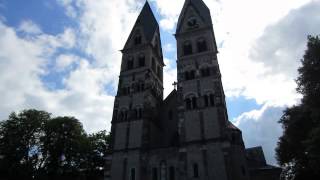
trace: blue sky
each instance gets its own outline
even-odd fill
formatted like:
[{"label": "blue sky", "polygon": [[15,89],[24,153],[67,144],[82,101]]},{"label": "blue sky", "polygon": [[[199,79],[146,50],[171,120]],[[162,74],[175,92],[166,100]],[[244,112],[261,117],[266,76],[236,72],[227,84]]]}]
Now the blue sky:
[{"label": "blue sky", "polygon": [[[10,112],[30,108],[34,108],[46,110],[57,116],[63,115],[74,116],[80,120],[88,132],[93,132],[104,129],[110,130],[110,123],[120,67],[121,56],[120,52],[145,1],[141,0],[53,0],[49,1],[41,0],[0,0],[0,92],[2,103],[0,107],[0,119],[6,119]],[[302,56],[305,48],[307,34],[317,34],[320,26],[319,8],[320,4],[318,0],[262,0],[258,2],[254,0],[244,0],[240,2],[232,0],[203,0],[210,8],[219,51],[218,58],[222,74],[222,79],[226,96],[229,118],[242,130],[245,142],[247,147],[262,145],[269,162],[275,163],[274,152],[276,142],[282,131],[280,126],[277,122],[284,108],[299,102],[300,97],[295,91],[296,86],[294,80],[297,75],[296,69],[300,64],[299,60]],[[160,25],[163,50],[166,64],[164,75],[165,94],[167,95],[173,88],[171,84],[176,78],[176,57],[174,32],[177,19],[183,4],[184,0],[150,0],[152,8]]]}]

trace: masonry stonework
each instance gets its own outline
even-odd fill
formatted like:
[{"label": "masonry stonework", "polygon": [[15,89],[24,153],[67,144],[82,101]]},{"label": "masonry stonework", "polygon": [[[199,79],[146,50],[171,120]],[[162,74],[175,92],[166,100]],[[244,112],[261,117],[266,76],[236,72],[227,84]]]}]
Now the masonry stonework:
[{"label": "masonry stonework", "polygon": [[247,156],[240,130],[228,120],[225,98],[217,56],[218,52],[209,9],[202,0],[186,0],[179,18],[175,35],[177,42],[177,88],[170,93],[167,98],[163,100],[163,70],[164,66],[159,27],[147,1],[144,6],[122,51],[123,54],[117,94],[115,98],[112,122],[112,153],[107,159],[107,168],[104,179],[113,180],[249,180],[251,171],[248,166]]}]

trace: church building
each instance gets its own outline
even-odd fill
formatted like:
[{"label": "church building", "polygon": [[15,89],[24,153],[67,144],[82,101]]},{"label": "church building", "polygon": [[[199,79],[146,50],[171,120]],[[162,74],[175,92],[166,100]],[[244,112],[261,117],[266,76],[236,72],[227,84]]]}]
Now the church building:
[{"label": "church building", "polygon": [[[163,91],[163,70],[164,64],[158,23],[147,1],[134,25],[134,26],[122,51],[122,60],[117,94],[115,98],[111,129],[112,137],[111,149],[112,153],[107,159],[105,179],[113,180],[251,180],[248,158],[240,130],[229,121],[227,111],[225,98],[217,56],[218,51],[209,9],[202,0],[185,0],[177,25],[175,36],[177,43],[177,82],[174,83],[175,88],[164,100]],[[255,159],[255,150],[251,149],[251,158]],[[262,148],[257,154],[264,159]],[[274,168],[263,163],[262,168],[269,167]]]}]

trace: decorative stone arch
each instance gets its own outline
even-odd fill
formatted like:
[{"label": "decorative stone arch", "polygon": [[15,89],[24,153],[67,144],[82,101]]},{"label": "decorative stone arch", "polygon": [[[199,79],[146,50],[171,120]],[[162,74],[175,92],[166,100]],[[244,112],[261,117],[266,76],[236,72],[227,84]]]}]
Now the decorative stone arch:
[{"label": "decorative stone arch", "polygon": [[215,96],[216,98],[215,93],[215,91],[213,90],[206,90],[203,94],[203,98],[204,106],[206,107],[211,106],[215,106]]},{"label": "decorative stone arch", "polygon": [[136,119],[138,119],[142,118],[143,112],[143,105],[141,104],[137,104],[139,105],[135,105],[133,109],[135,114],[134,115]]},{"label": "decorative stone arch", "polygon": [[126,107],[121,107],[120,109],[119,107],[118,116],[118,120],[122,121],[126,121],[128,118],[128,109],[130,108]]},{"label": "decorative stone arch", "polygon": [[197,93],[193,92],[191,92],[185,95],[184,96],[185,106],[187,110],[196,109],[198,107],[198,103],[197,101],[198,97]]}]

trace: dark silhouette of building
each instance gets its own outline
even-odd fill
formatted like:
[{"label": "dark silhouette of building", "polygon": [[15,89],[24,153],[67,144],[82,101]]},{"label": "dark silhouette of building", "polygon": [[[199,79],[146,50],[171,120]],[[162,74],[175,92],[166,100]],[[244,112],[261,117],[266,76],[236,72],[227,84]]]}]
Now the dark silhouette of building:
[{"label": "dark silhouette of building", "polygon": [[112,155],[108,156],[105,178],[115,180],[185,180],[190,179],[209,180],[250,180],[250,175],[241,131],[228,120],[226,104],[217,57],[218,52],[209,9],[202,0],[186,0],[179,18],[175,35],[177,42],[177,73],[178,82],[174,85],[178,87],[169,94],[167,98],[163,100],[163,70],[164,66],[159,27],[147,1],[144,6],[122,51],[123,54],[117,94],[115,98],[112,122]]}]

